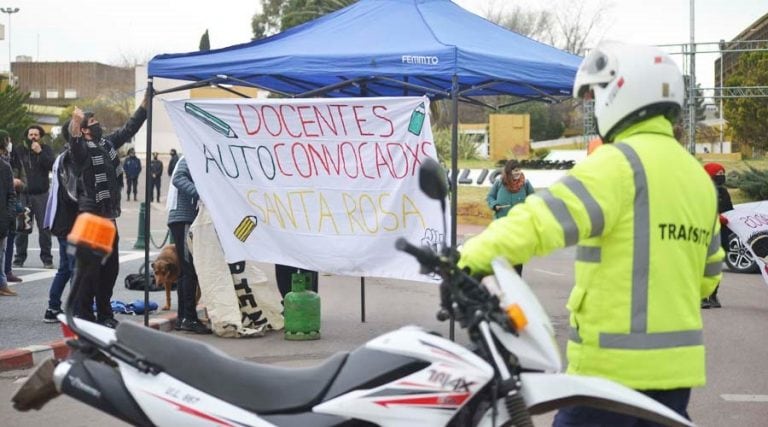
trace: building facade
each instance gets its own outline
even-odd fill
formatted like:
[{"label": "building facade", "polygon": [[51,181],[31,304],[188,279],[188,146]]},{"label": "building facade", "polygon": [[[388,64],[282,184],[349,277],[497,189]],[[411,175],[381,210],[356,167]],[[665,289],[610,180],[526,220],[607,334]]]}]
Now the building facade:
[{"label": "building facade", "polygon": [[[721,44],[721,50],[736,49],[754,49],[759,48],[764,49],[768,48],[768,16],[768,12],[745,29],[730,41]],[[721,87],[721,73],[723,81],[727,81],[730,75],[734,73],[740,56],[742,52],[726,52],[720,58],[716,59],[714,68],[715,82],[715,87]],[[721,69],[721,60],[723,68]]]},{"label": "building facade", "polygon": [[94,62],[22,62],[18,61],[12,63],[11,68],[18,88],[30,94],[29,104],[60,107],[68,106],[82,99],[96,99],[100,97],[118,97],[133,98],[134,86],[134,69],[117,67]]}]

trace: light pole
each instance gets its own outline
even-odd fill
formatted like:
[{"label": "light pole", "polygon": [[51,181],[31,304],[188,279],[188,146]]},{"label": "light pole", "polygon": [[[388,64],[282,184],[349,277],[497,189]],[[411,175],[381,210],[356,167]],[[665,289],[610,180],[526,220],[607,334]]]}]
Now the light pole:
[{"label": "light pole", "polygon": [[720,131],[720,153],[723,154],[724,132],[724,100],[723,96],[724,78],[723,70],[724,64],[724,58],[725,42],[722,38],[719,42],[720,56],[720,66],[719,70],[720,76],[720,84],[719,93],[720,97],[719,101]]},{"label": "light pole", "polygon": [[20,8],[3,7],[5,8],[0,8],[0,12],[8,14],[8,41],[9,45],[8,50],[8,57],[9,65],[8,82],[9,86],[13,86],[13,77],[11,67],[11,58],[12,60],[11,51],[11,15],[15,13],[19,12]]}]

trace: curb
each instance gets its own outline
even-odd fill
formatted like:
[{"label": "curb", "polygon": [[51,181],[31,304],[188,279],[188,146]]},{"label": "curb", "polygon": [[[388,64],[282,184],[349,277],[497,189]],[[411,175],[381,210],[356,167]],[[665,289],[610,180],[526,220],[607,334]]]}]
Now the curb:
[{"label": "curb", "polygon": [[[69,352],[69,348],[66,344],[66,339],[59,340],[40,345],[32,345],[21,348],[0,351],[0,372],[4,372],[16,370],[28,369],[51,357],[58,359],[62,359],[68,356]],[[149,319],[149,327],[161,331],[168,332],[173,330],[177,319],[177,313],[168,313]]]}]

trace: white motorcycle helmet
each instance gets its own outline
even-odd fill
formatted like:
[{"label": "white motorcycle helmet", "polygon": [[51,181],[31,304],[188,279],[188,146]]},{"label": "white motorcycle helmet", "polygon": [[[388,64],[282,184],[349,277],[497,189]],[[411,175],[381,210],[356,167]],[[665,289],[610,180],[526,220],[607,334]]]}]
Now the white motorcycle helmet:
[{"label": "white motorcycle helmet", "polygon": [[618,42],[606,41],[601,43],[585,57],[576,74],[573,91],[574,98],[582,98],[588,94],[592,95],[595,101],[594,113],[600,134],[604,142],[612,142],[616,134],[633,124],[656,115],[663,115],[674,124],[683,105],[685,89],[682,75],[677,65],[666,53],[655,47],[629,44]]}]

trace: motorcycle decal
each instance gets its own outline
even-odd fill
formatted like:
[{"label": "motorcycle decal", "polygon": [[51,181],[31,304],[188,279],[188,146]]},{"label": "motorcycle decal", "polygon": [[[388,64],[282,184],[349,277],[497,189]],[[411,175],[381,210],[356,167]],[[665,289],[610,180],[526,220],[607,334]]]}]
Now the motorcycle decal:
[{"label": "motorcycle decal", "polygon": [[445,410],[443,409],[453,410],[457,409],[470,397],[470,393],[456,393],[433,396],[400,398],[400,399],[376,400],[373,402],[383,407],[398,406],[406,406]]},{"label": "motorcycle decal", "polygon": [[395,388],[389,388],[381,390],[365,395],[367,397],[397,396],[409,395],[424,394],[430,394],[443,393],[444,391],[440,390],[436,390],[433,388],[429,390],[415,390]]},{"label": "motorcycle decal", "polygon": [[440,347],[436,345],[423,340],[419,340],[419,343],[430,348],[433,353],[439,354],[443,356],[447,356],[451,358],[469,365],[474,366],[470,363],[460,356],[450,351]]},{"label": "motorcycle decal", "polygon": [[409,381],[400,381],[395,384],[397,385],[407,387],[419,387],[431,389],[434,389],[433,385],[425,384],[421,384]]},{"label": "motorcycle decal", "polygon": [[233,420],[225,419],[210,415],[193,408],[155,394],[151,392],[145,391],[146,393],[169,403],[174,406],[181,412],[209,421],[216,423],[220,426],[227,427],[249,427],[249,425],[240,423]]},{"label": "motorcycle decal", "polygon": [[449,373],[436,370],[437,369],[428,369],[429,377],[428,381],[439,384],[443,389],[448,388],[455,392],[470,392],[470,387],[476,383],[473,381],[468,381],[463,377],[456,378]]}]

